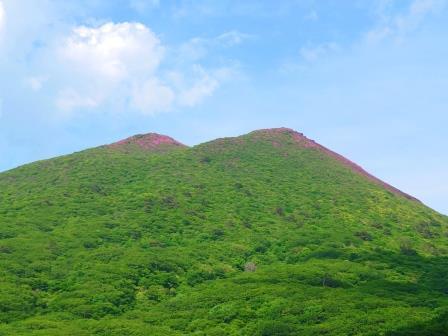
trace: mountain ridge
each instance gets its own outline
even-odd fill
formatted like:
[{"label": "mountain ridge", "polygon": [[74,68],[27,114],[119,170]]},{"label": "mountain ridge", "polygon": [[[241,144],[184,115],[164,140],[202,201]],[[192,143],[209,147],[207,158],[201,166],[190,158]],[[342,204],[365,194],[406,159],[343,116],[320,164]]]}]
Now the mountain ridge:
[{"label": "mountain ridge", "polygon": [[[273,136],[272,145],[277,147],[281,144],[275,140],[275,135],[284,134],[290,135],[295,140],[297,144],[306,148],[318,150],[337,160],[355,172],[380,185],[392,192],[414,201],[422,202],[415,197],[406,193],[376,177],[354,162],[307,137],[302,133],[287,127],[280,127],[276,128],[268,128],[255,130],[239,136],[224,138],[219,138],[205,142],[210,143],[224,139],[233,139],[237,140],[249,136],[261,137],[266,136]],[[161,147],[167,149],[171,146],[174,147],[189,147],[169,136],[156,133],[147,133],[145,134],[138,134],[113,143],[107,146],[111,148],[115,148],[122,149],[134,145],[144,150],[156,150]],[[199,144],[194,147],[203,145]]]},{"label": "mountain ridge", "polygon": [[159,135],[137,136],[116,146],[101,146],[48,160],[32,163],[0,174],[0,335],[37,336],[82,335],[230,336],[317,335],[443,335],[448,328],[448,277],[448,218],[422,204],[390,191],[329,154],[304,136],[284,129],[256,131],[239,137],[219,139],[192,147],[179,146],[176,140]]}]

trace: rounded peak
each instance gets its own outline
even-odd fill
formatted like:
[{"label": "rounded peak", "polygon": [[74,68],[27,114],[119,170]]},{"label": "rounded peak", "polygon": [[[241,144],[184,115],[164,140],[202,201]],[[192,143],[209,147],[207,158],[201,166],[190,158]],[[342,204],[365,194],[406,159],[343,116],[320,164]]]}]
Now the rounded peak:
[{"label": "rounded peak", "polygon": [[290,128],[284,127],[280,127],[278,128],[272,128],[262,129],[256,130],[250,133],[255,133],[273,134],[286,133],[290,134],[295,133],[302,135],[304,135]]},{"label": "rounded peak", "polygon": [[410,199],[418,201],[418,200],[383,181],[370,174],[361,167],[343,156],[334,152],[323,146],[313,140],[308,138],[304,135],[292,129],[284,127],[279,128],[261,129],[252,132],[248,134],[257,140],[270,141],[274,147],[281,147],[284,142],[282,142],[286,137],[293,140],[295,144],[302,148],[317,150],[326,155],[336,160],[354,172],[365,177],[370,180],[382,186],[393,193],[398,194]]},{"label": "rounded peak", "polygon": [[111,144],[110,143],[109,147],[116,148],[121,148],[125,147],[134,146],[146,150],[151,150],[159,148],[161,146],[170,146],[185,147],[185,145],[172,138],[168,136],[155,133],[148,133],[146,134],[138,134]]},{"label": "rounded peak", "polygon": [[308,138],[302,133],[298,132],[293,129],[285,127],[278,128],[272,128],[256,130],[248,134],[255,137],[260,138],[265,138],[269,139],[273,137],[277,137],[282,135],[286,135],[291,138],[297,143],[304,147],[318,147],[318,145],[315,141]]}]

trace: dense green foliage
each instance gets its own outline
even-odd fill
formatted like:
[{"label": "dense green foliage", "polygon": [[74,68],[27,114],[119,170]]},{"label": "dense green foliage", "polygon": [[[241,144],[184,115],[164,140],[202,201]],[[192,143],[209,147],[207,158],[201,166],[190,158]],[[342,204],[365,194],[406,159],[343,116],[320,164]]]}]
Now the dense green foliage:
[{"label": "dense green foliage", "polygon": [[448,219],[417,202],[390,192],[351,170],[336,160],[316,149],[299,146],[289,133],[256,132],[242,137],[217,140],[191,148],[168,148],[158,151],[147,151],[131,146],[124,148],[101,147],[50,160],[34,163],[0,174],[0,335],[392,335],[443,335],[448,329]]}]

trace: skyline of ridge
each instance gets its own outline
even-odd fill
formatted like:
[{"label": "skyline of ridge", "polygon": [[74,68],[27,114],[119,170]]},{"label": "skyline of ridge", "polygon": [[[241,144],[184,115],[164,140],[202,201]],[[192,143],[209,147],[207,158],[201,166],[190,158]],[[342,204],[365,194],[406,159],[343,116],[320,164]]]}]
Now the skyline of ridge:
[{"label": "skyline of ridge", "polygon": [[[124,149],[123,150],[138,148],[145,151],[157,150],[159,146],[167,150],[169,146],[190,149],[206,144],[228,140],[243,138],[252,135],[256,136],[259,135],[266,136],[278,134],[287,134],[291,136],[297,144],[306,148],[316,149],[340,162],[354,172],[396,194],[425,205],[421,200],[403,191],[373,175],[367,171],[361,166],[349,159],[309,138],[302,133],[291,128],[282,126],[284,127],[265,128],[253,130],[247,133],[236,136],[222,137],[206,141],[202,143],[190,146],[183,144],[171,136],[153,132],[143,133],[136,134],[107,144],[100,145],[96,147],[82,149],[73,153],[96,148]],[[273,146],[280,146],[276,141],[272,141]],[[44,161],[57,158],[57,157],[42,160]],[[63,155],[70,155],[70,152]],[[21,167],[19,166],[10,170]]]},{"label": "skyline of ridge", "polygon": [[283,125],[298,129],[324,145],[360,164],[374,175],[415,196],[439,211],[448,214],[447,106],[448,68],[448,0],[358,1],[284,0],[280,1],[140,0],[65,0],[0,0],[0,163],[0,172],[26,163],[112,142],[130,135],[152,131],[171,135],[188,145],[195,145],[211,139],[247,133],[251,130]]}]

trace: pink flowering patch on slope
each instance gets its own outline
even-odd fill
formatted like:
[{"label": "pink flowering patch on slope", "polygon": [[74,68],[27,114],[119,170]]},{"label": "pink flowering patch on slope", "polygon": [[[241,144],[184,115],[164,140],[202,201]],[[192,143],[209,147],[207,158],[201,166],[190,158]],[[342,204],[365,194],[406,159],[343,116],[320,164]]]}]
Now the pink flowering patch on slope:
[{"label": "pink flowering patch on slope", "polygon": [[280,128],[264,129],[253,132],[253,133],[261,135],[272,135],[287,134],[291,136],[299,145],[305,148],[309,148],[318,150],[335,159],[350,169],[354,172],[365,177],[370,180],[382,186],[386,189],[394,193],[405,197],[412,200],[420,202],[419,200],[410,195],[405,193],[389,184],[377,178],[366,171],[360,166],[348,159],[339,154],[338,154],[310,139],[301,133],[297,132],[292,129],[283,127],[284,128]]},{"label": "pink flowering patch on slope", "polygon": [[186,147],[185,145],[168,136],[155,133],[149,133],[142,135],[136,135],[114,143],[109,145],[109,147],[114,148],[127,148],[131,146],[136,146],[139,148],[146,150],[152,150],[157,149],[161,147],[166,146]]}]

